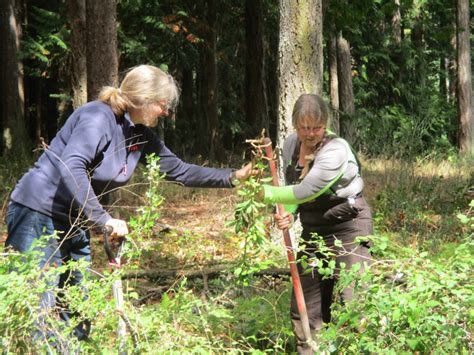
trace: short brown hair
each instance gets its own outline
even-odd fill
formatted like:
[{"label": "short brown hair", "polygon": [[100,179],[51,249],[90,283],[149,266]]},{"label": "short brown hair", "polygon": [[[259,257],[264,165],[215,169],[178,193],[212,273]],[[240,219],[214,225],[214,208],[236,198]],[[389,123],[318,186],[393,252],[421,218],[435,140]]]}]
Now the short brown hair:
[{"label": "short brown hair", "polygon": [[327,125],[329,118],[329,113],[327,105],[323,99],[319,96],[314,94],[302,94],[297,100],[293,107],[292,118],[292,125],[296,128],[298,123],[303,119],[309,117],[313,118],[317,121]]}]

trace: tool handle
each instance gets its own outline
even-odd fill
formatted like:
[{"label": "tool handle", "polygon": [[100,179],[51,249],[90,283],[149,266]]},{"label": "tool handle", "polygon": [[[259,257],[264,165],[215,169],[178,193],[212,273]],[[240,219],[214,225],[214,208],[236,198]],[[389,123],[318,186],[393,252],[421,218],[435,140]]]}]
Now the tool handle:
[{"label": "tool handle", "polygon": [[125,240],[123,237],[122,239],[116,255],[112,252],[112,250],[109,239],[114,229],[110,226],[105,226],[103,227],[102,228],[102,232],[104,240],[104,248],[110,265],[113,266],[120,268],[122,264],[121,260],[122,258],[122,251]]},{"label": "tool handle", "polygon": [[[304,295],[297,267],[297,265],[290,235],[288,228],[285,228],[282,232],[287,254],[287,258],[289,263],[291,276],[293,284],[293,288],[298,311],[302,325],[304,336],[306,338],[306,342],[311,345],[313,341],[310,329],[309,322]],[[273,184],[275,186],[279,186],[279,184],[276,161],[273,155],[272,142],[267,136],[263,141],[265,145],[265,154],[268,160]],[[277,210],[279,214],[283,214],[285,212],[283,204],[277,204]]]},{"label": "tool handle", "polygon": [[107,225],[102,227],[102,231],[104,242],[104,248],[107,255],[108,260],[112,263],[115,262],[115,257],[111,249],[109,241],[109,238],[113,231],[113,227]]}]

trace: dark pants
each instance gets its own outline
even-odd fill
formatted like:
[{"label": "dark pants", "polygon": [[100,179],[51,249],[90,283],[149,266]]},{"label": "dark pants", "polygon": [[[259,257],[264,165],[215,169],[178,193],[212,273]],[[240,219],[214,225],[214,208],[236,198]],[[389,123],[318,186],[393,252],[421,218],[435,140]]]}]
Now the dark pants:
[{"label": "dark pants", "polygon": [[[347,200],[334,197],[327,197],[322,199],[317,206],[303,205],[300,209],[300,215],[303,226],[303,231],[300,242],[306,243],[306,247],[298,255],[299,260],[305,256],[309,258],[316,257],[323,260],[327,258],[320,254],[317,246],[311,242],[314,232],[323,238],[325,244],[335,255],[328,258],[334,258],[336,262],[335,274],[330,278],[324,279],[318,272],[316,268],[302,270],[299,263],[300,278],[303,290],[311,331],[314,335],[320,330],[324,323],[330,322],[331,318],[330,308],[334,298],[333,291],[335,283],[338,278],[341,263],[345,263],[345,269],[350,270],[355,263],[361,263],[360,273],[364,272],[364,266],[372,263],[368,244],[360,244],[355,242],[356,236],[364,236],[372,234],[372,221],[370,208],[362,197],[356,199],[355,204],[350,204]],[[314,352],[306,344],[295,297],[293,292],[291,304],[291,317],[297,343],[298,354],[310,354]],[[341,291],[340,297],[343,302],[349,302],[353,297],[354,288],[350,286]],[[338,247],[334,243],[337,238],[343,245]]]},{"label": "dark pants", "polygon": [[[45,245],[34,247],[43,254],[39,261],[41,267],[58,266],[69,261],[76,261],[80,260],[91,261],[90,250],[90,236],[88,232],[80,228],[72,227],[65,223],[59,222],[50,217],[15,202],[11,202],[8,208],[7,215],[8,235],[5,245],[19,252],[24,252],[31,250],[33,242],[43,236],[48,236],[58,232],[58,238],[50,238]],[[46,291],[41,298],[40,312],[48,312],[57,308],[62,319],[68,322],[72,315],[64,304],[56,301],[55,291]],[[51,289],[60,289],[68,285],[78,285],[84,277],[78,270],[59,275],[53,282]],[[74,329],[74,334],[81,340],[88,338],[91,323],[85,320]]]}]

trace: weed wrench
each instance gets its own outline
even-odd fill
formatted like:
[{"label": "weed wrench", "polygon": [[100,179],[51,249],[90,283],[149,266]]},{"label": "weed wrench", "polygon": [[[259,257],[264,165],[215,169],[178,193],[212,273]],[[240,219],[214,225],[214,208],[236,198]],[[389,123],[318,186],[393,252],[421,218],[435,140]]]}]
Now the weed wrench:
[{"label": "weed wrench", "polygon": [[[136,335],[132,328],[129,320],[125,314],[123,308],[124,303],[122,281],[120,276],[114,282],[112,286],[112,290],[115,301],[116,310],[119,315],[119,319],[117,333],[117,338],[119,342],[119,354],[126,354],[125,348],[127,332],[127,327],[131,330],[135,346],[137,345],[136,340]],[[122,256],[125,239],[121,239],[116,255],[112,251],[111,246],[109,242],[109,238],[113,231],[112,227],[108,226],[104,226],[102,230],[104,241],[104,246],[110,266],[120,270],[122,263]]]},{"label": "weed wrench", "polygon": [[[282,231],[288,259],[295,297],[300,318],[306,342],[314,349],[315,345],[311,335],[308,316],[304,296],[298,271],[289,230],[287,228]],[[273,155],[272,142],[269,138],[264,138],[263,142],[265,146],[265,154],[268,160],[271,174],[272,176],[272,182],[274,186],[279,186],[279,183],[277,171],[277,165]],[[283,214],[285,211],[282,204],[277,204],[277,210],[279,214]]]}]

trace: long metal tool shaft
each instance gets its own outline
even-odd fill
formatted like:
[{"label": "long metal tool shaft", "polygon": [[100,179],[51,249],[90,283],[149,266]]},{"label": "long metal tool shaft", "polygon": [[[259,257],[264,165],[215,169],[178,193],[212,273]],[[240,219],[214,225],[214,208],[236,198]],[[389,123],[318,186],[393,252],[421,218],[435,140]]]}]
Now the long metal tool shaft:
[{"label": "long metal tool shaft", "polygon": [[[119,315],[117,331],[117,337],[119,341],[119,354],[126,354],[125,348],[127,333],[127,329],[126,324],[124,318],[124,304],[123,289],[122,280],[120,276],[114,282],[112,286],[113,295],[115,300],[116,310]],[[119,250],[115,259],[116,264],[121,266],[121,260],[123,245],[123,240],[120,245]]]},{"label": "long metal tool shaft", "polygon": [[[302,326],[303,333],[305,337],[305,341],[311,346],[313,346],[313,342],[310,329],[308,315],[304,298],[304,296],[295,258],[294,250],[288,229],[284,229],[282,232],[287,254],[295,297]],[[272,142],[268,137],[264,139],[266,157],[268,158],[272,178],[273,186],[279,186],[279,182],[276,162],[273,155]],[[282,204],[277,204],[277,210],[280,215],[285,212],[284,208]]]},{"label": "long metal tool shaft", "polygon": [[[112,291],[115,301],[116,310],[119,316],[118,318],[117,337],[119,344],[119,355],[127,354],[126,349],[125,351],[127,332],[127,327],[124,318],[124,311],[123,306],[124,304],[123,289],[121,277],[119,276],[114,282],[112,286]],[[121,267],[121,260],[123,249],[124,240],[121,241],[118,251],[116,256],[113,255],[109,242],[109,237],[112,232],[112,228],[106,225],[103,229],[104,243],[104,247],[109,260],[109,265],[118,269]]]}]

